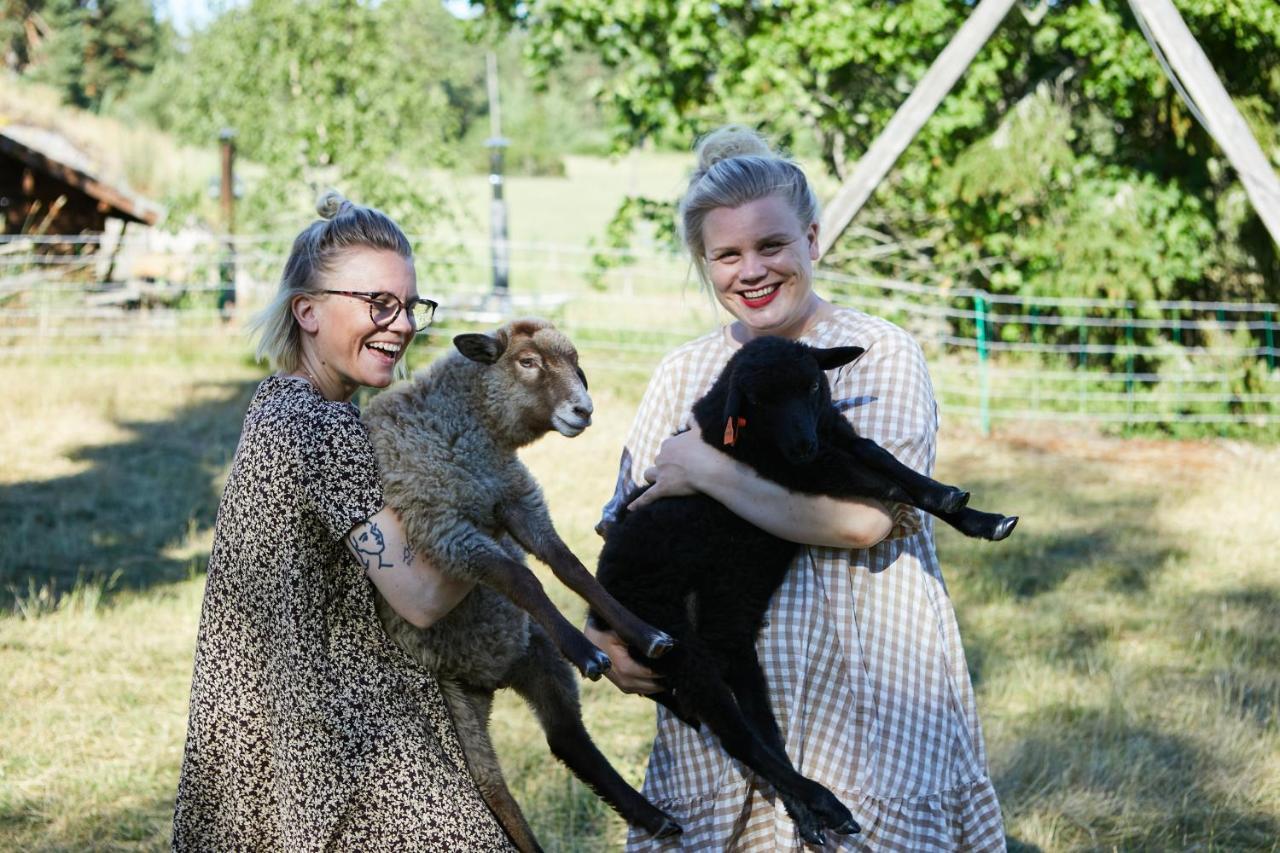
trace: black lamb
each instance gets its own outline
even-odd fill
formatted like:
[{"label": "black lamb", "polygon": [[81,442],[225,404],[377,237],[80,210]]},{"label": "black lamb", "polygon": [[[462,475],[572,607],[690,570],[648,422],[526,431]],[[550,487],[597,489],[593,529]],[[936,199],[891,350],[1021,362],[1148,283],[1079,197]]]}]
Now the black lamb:
[{"label": "black lamb", "polygon": [[[662,499],[631,512],[624,510],[608,530],[596,573],[603,586],[638,617],[672,636],[677,644],[667,655],[653,660],[632,647],[631,655],[664,677],[668,690],[652,696],[690,726],[708,725],[731,755],[774,786],[805,841],[824,844],[824,828],[846,835],[860,830],[848,809],[828,789],[798,773],[789,759],[769,702],[764,676],[754,645],[770,600],[800,546],[759,529],[703,494]],[[824,372],[852,362],[863,353],[862,347],[815,348],[782,338],[769,337],[752,340],[735,353],[710,390],[692,408],[702,439],[791,491],[839,497],[867,497],[910,504],[931,513],[970,536],[1000,541],[1011,533],[1018,519],[966,508],[968,493],[914,472],[873,441],[859,436],[833,405]]]}]

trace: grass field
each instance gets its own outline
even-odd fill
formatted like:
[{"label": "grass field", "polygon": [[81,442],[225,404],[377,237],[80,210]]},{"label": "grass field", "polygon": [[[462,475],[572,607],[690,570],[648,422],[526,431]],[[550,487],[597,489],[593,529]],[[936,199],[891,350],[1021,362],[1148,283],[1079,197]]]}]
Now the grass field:
[{"label": "grass field", "polygon": [[[1275,503],[1280,451],[1243,444],[1122,441],[1065,432],[1007,430],[987,438],[944,423],[938,474],[974,489],[976,503],[1019,513],[1023,519],[1014,538],[998,546],[973,543],[943,530],[938,545],[960,621],[1012,847],[1027,850],[1275,850],[1280,836],[1280,584],[1274,552],[1280,529]],[[168,349],[85,364],[67,359],[0,364],[6,395],[0,430],[0,850],[154,850],[165,849],[184,732],[193,645],[213,516],[246,401],[262,372],[240,356],[236,344],[185,342]],[[639,392],[605,373],[593,385],[598,423],[577,440],[549,437],[525,454],[546,489],[558,528],[589,565],[599,548],[591,527],[611,488],[616,455]],[[549,757],[529,713],[505,696],[495,716],[496,738],[513,787],[549,850],[617,849],[624,827]],[[639,783],[653,723],[649,704],[599,683],[583,687],[588,727],[624,775]],[[583,607],[549,581],[560,605],[577,618]]]}]

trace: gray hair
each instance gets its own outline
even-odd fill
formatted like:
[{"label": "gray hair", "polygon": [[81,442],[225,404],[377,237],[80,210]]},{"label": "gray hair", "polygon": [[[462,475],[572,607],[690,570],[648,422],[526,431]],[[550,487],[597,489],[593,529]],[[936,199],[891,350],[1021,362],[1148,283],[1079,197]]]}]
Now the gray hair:
[{"label": "gray hair", "polygon": [[696,146],[697,164],[686,192],[679,205],[679,224],[681,236],[702,282],[708,283],[706,252],[703,235],[703,221],[712,209],[724,207],[734,208],[766,197],[779,196],[787,202],[804,228],[818,220],[818,201],[802,169],[795,163],[777,155],[758,132],[740,125],[726,125],[704,136]]},{"label": "gray hair", "polygon": [[327,190],[317,199],[316,210],[322,218],[312,223],[297,236],[285,265],[277,293],[270,303],[249,321],[248,330],[258,338],[255,355],[258,360],[268,359],[275,368],[288,372],[296,371],[300,364],[302,336],[292,311],[294,297],[318,291],[320,278],[330,272],[337,258],[346,250],[363,247],[394,252],[403,258],[412,259],[412,248],[402,229],[387,215],[376,209],[355,204],[334,190]]}]

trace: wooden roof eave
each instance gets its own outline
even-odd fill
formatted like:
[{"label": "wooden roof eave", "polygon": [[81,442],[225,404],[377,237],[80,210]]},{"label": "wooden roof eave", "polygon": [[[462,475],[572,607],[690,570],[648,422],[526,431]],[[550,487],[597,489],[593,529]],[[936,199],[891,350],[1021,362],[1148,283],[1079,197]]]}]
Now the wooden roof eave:
[{"label": "wooden roof eave", "polygon": [[112,209],[109,215],[150,226],[154,225],[161,219],[162,209],[141,199],[134,198],[80,170],[60,162],[0,132],[0,152],[6,153],[31,167],[46,173],[83,192]]}]

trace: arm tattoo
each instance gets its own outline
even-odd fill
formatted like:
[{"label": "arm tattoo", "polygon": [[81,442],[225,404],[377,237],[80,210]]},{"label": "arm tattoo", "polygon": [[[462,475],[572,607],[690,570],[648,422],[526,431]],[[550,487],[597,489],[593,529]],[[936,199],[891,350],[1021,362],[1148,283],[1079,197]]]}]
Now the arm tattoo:
[{"label": "arm tattoo", "polygon": [[393,565],[384,561],[382,557],[385,547],[384,535],[375,522],[370,522],[367,526],[351,535],[350,540],[353,546],[366,570],[387,568]]}]

